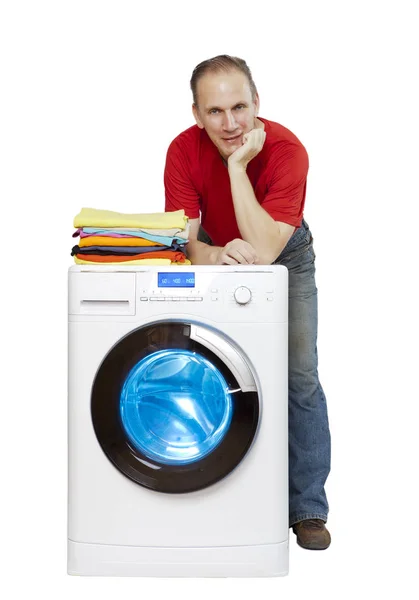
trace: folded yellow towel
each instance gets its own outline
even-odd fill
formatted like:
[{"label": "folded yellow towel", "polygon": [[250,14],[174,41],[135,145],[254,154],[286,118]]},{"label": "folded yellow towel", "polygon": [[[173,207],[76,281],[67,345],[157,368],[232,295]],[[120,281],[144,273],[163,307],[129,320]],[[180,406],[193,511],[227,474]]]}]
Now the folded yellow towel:
[{"label": "folded yellow towel", "polygon": [[83,227],[110,228],[114,227],[163,229],[178,228],[185,229],[188,218],[183,210],[169,212],[136,214],[127,214],[105,210],[89,208],[82,208],[80,213],[74,219],[74,227],[78,228]]}]

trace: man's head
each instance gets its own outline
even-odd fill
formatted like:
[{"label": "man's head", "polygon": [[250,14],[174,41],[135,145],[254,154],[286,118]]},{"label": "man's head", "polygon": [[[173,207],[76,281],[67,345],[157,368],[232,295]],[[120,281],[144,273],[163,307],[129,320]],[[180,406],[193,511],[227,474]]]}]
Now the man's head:
[{"label": "man's head", "polygon": [[235,150],[241,146],[243,136],[255,127],[255,120],[257,116],[259,107],[259,97],[249,68],[244,60],[226,55],[221,55],[201,63],[194,69],[190,83],[193,95],[193,113],[198,126],[206,131],[224,159],[228,158]]}]

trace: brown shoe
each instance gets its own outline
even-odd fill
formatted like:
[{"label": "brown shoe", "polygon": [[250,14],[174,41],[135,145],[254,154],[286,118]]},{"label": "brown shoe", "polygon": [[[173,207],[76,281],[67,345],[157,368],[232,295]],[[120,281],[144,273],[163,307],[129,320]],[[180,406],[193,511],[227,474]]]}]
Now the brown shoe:
[{"label": "brown shoe", "polygon": [[329,532],[325,526],[325,522],[319,519],[309,519],[298,522],[292,526],[293,530],[297,537],[297,542],[302,548],[313,550],[323,550],[329,547],[331,541],[331,537]]}]

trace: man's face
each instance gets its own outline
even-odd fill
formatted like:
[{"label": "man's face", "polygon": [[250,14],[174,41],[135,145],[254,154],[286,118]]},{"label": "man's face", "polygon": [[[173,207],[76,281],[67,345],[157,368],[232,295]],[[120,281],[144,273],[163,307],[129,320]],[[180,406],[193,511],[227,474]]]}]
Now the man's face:
[{"label": "man's face", "polygon": [[249,82],[246,76],[239,71],[233,70],[229,72],[211,73],[204,75],[197,83],[197,96],[198,106],[193,105],[193,112],[198,126],[205,130],[225,160],[242,145],[243,136],[255,127],[255,119],[257,115],[259,106],[259,100],[258,95],[253,101]]}]

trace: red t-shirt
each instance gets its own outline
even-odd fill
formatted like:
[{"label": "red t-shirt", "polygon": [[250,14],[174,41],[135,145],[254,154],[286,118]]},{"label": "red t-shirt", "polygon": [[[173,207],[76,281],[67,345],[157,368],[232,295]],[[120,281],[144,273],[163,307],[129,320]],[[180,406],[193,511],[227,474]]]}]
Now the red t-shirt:
[{"label": "red t-shirt", "polygon": [[[242,237],[237,226],[231,192],[228,170],[218,150],[204,130],[195,125],[184,131],[173,140],[168,149],[164,174],[165,194],[165,208],[167,212],[182,209],[191,220],[200,216],[202,226],[217,246],[224,246],[231,240]],[[306,181],[308,169],[308,156],[304,147],[295,135],[280,124],[258,117],[265,125],[266,138],[262,151],[247,165],[247,173],[253,187],[257,200],[273,219],[299,227],[302,221],[306,190]]]}]

